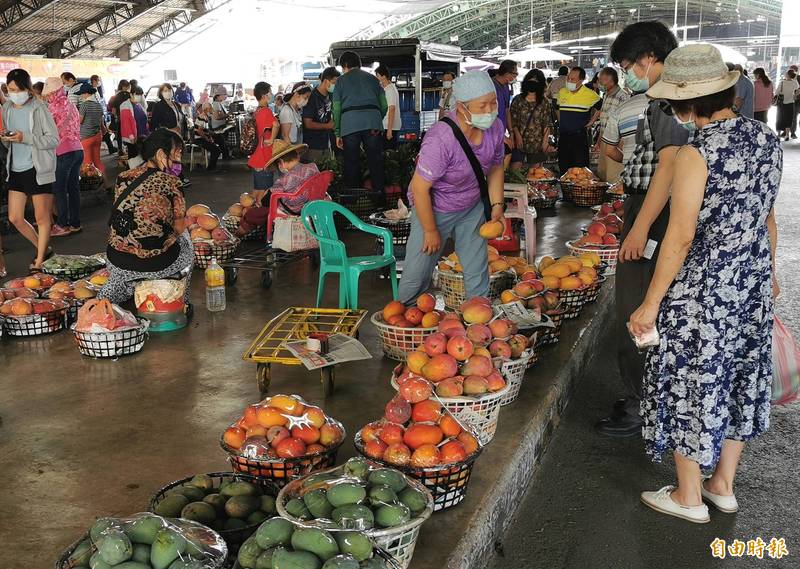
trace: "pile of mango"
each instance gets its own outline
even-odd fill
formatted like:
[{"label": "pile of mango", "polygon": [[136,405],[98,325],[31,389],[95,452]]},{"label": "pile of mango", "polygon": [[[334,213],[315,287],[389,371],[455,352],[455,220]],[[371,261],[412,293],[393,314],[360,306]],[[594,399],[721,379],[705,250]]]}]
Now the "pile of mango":
[{"label": "pile of mango", "polygon": [[343,466],[329,471],[313,474],[304,479],[298,487],[288,488],[284,491],[291,491],[291,498],[286,502],[285,509],[288,514],[299,520],[320,520],[320,526],[332,529],[347,529],[366,530],[396,527],[407,523],[413,518],[422,514],[432,500],[430,495],[409,485],[405,475],[395,469],[376,466],[359,457],[350,458]]},{"label": "pile of mango", "polygon": [[373,544],[365,534],[354,531],[345,531],[329,532],[322,529],[297,527],[285,519],[277,517],[266,521],[258,529],[255,534],[243,543],[237,557],[239,566],[244,569],[277,568],[306,569],[386,569],[386,562],[381,558],[373,555]]},{"label": "pile of mango", "polygon": [[104,518],[98,519],[89,531],[89,536],[77,545],[67,560],[67,567],[77,569],[200,569],[213,565],[216,557],[225,557],[225,547],[211,551],[208,543],[203,543],[205,536],[186,531],[159,516],[145,513],[130,519]]},{"label": "pile of mango", "polygon": [[215,489],[213,478],[204,474],[198,474],[186,483],[169,490],[162,500],[153,508],[156,514],[167,517],[188,519],[200,523],[218,531],[241,529],[259,524],[271,517],[277,515],[275,496],[266,495],[260,486],[244,480],[225,480]]}]

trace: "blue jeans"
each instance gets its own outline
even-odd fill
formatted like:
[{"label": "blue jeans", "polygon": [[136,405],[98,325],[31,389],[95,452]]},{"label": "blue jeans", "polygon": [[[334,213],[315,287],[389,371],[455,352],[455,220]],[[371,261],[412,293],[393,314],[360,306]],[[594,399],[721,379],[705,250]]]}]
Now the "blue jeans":
[{"label": "blue jeans", "polygon": [[486,241],[478,233],[478,229],[485,221],[483,203],[479,200],[477,204],[471,208],[457,212],[435,213],[436,226],[441,237],[441,249],[434,255],[428,255],[422,251],[424,239],[423,231],[414,209],[411,216],[411,229],[406,248],[406,256],[399,288],[399,301],[408,304],[429,289],[434,269],[441,258],[448,238],[453,238],[456,252],[463,267],[465,291],[467,299],[477,296],[488,296],[489,288],[489,277],[487,247]]},{"label": "blue jeans", "polygon": [[253,186],[255,190],[268,190],[274,185],[274,172],[271,170],[253,170]]},{"label": "blue jeans", "polygon": [[384,178],[383,131],[378,130],[364,130],[343,136],[343,151],[344,155],[343,176],[346,189],[362,188],[360,166],[360,149],[363,145],[366,154],[366,158],[372,184],[372,191],[383,196],[385,183]]},{"label": "blue jeans", "polygon": [[62,227],[80,227],[80,188],[79,175],[84,155],[83,150],[77,150],[57,156],[56,177],[53,187],[53,193],[56,201],[57,223]]}]

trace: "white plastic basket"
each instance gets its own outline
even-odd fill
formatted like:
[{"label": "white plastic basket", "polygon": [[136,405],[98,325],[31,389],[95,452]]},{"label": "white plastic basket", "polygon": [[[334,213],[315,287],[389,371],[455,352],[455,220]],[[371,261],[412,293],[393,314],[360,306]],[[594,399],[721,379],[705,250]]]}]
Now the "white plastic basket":
[{"label": "white plastic basket", "polygon": [[567,241],[566,245],[571,254],[578,256],[585,253],[595,253],[600,257],[601,261],[607,263],[607,267],[604,274],[607,275],[614,275],[616,267],[619,253],[619,245],[613,246],[595,246],[596,248],[590,248],[573,245],[573,241]]},{"label": "white plastic basket", "polygon": [[138,327],[104,333],[83,332],[75,330],[75,324],[71,326],[80,354],[97,358],[114,358],[139,352],[143,347],[148,335],[149,320],[141,318],[136,319],[140,322]]},{"label": "white plastic basket", "polygon": [[437,331],[437,327],[425,328],[408,328],[393,326],[388,324],[384,321],[381,312],[376,312],[371,316],[371,321],[378,331],[379,337],[384,355],[389,358],[398,361],[405,362],[408,352],[413,351],[423,343],[426,337]]},{"label": "white plastic basket", "polygon": [[[459,273],[452,271],[439,271],[437,268],[434,273],[434,283],[441,291],[444,301],[446,307],[452,310],[459,310],[466,299],[463,273]],[[489,281],[489,289],[488,298],[492,301],[499,301],[501,293],[505,290],[511,288],[514,283],[514,274],[509,271],[503,271],[490,275]]]},{"label": "white plastic basket", "polygon": [[507,383],[508,390],[506,394],[500,401],[500,406],[505,406],[515,401],[519,394],[524,376],[534,353],[533,349],[528,348],[518,359],[508,360],[504,361],[500,367],[500,371]]}]

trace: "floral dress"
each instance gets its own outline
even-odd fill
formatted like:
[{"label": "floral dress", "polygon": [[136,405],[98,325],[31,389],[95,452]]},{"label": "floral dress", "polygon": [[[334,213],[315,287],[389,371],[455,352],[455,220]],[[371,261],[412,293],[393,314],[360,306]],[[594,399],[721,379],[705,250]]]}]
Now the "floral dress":
[{"label": "floral dress", "polygon": [[681,270],[661,304],[657,323],[661,344],[647,354],[641,410],[644,421],[643,433],[648,454],[658,462],[663,452],[675,451],[709,469],[717,464],[724,439],[746,441],[768,430],[772,374],[772,332],[773,314],[770,245],[766,220],[776,200],[782,169],[782,152],[778,138],[764,123],[741,117],[712,123],[697,132],[691,144],[700,152],[708,166],[708,181],[699,216],[695,238]]}]

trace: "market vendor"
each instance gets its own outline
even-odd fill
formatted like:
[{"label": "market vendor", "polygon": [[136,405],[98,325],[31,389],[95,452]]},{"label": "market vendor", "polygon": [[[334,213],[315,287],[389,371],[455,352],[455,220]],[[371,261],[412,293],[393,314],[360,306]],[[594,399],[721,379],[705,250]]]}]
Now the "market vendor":
[{"label": "market vendor", "polygon": [[185,202],[174,167],[180,163],[183,143],[179,135],[171,130],[161,128],[156,130],[142,143],[142,157],[146,162],[134,169],[119,174],[109,223],[110,229],[106,253],[109,278],[97,296],[120,304],[133,297],[135,285],[141,281],[169,278],[182,274],[190,275],[194,260],[193,247],[184,228]]},{"label": "market vendor", "polygon": [[[413,207],[404,268],[399,290],[399,301],[410,304],[429,287],[433,271],[442,255],[447,238],[453,239],[456,252],[462,264],[466,297],[489,295],[489,277],[486,241],[478,233],[479,227],[485,222],[488,208],[492,220],[502,220],[504,208],[504,126],[498,117],[498,103],[493,81],[486,72],[477,71],[464,74],[454,82],[453,93],[456,103],[455,111],[449,112],[426,133],[419,155],[415,173],[409,188],[409,198]],[[464,149],[456,136],[456,132],[462,133],[480,165],[480,173],[473,169]],[[488,189],[486,208],[478,177],[486,179]]]}]

